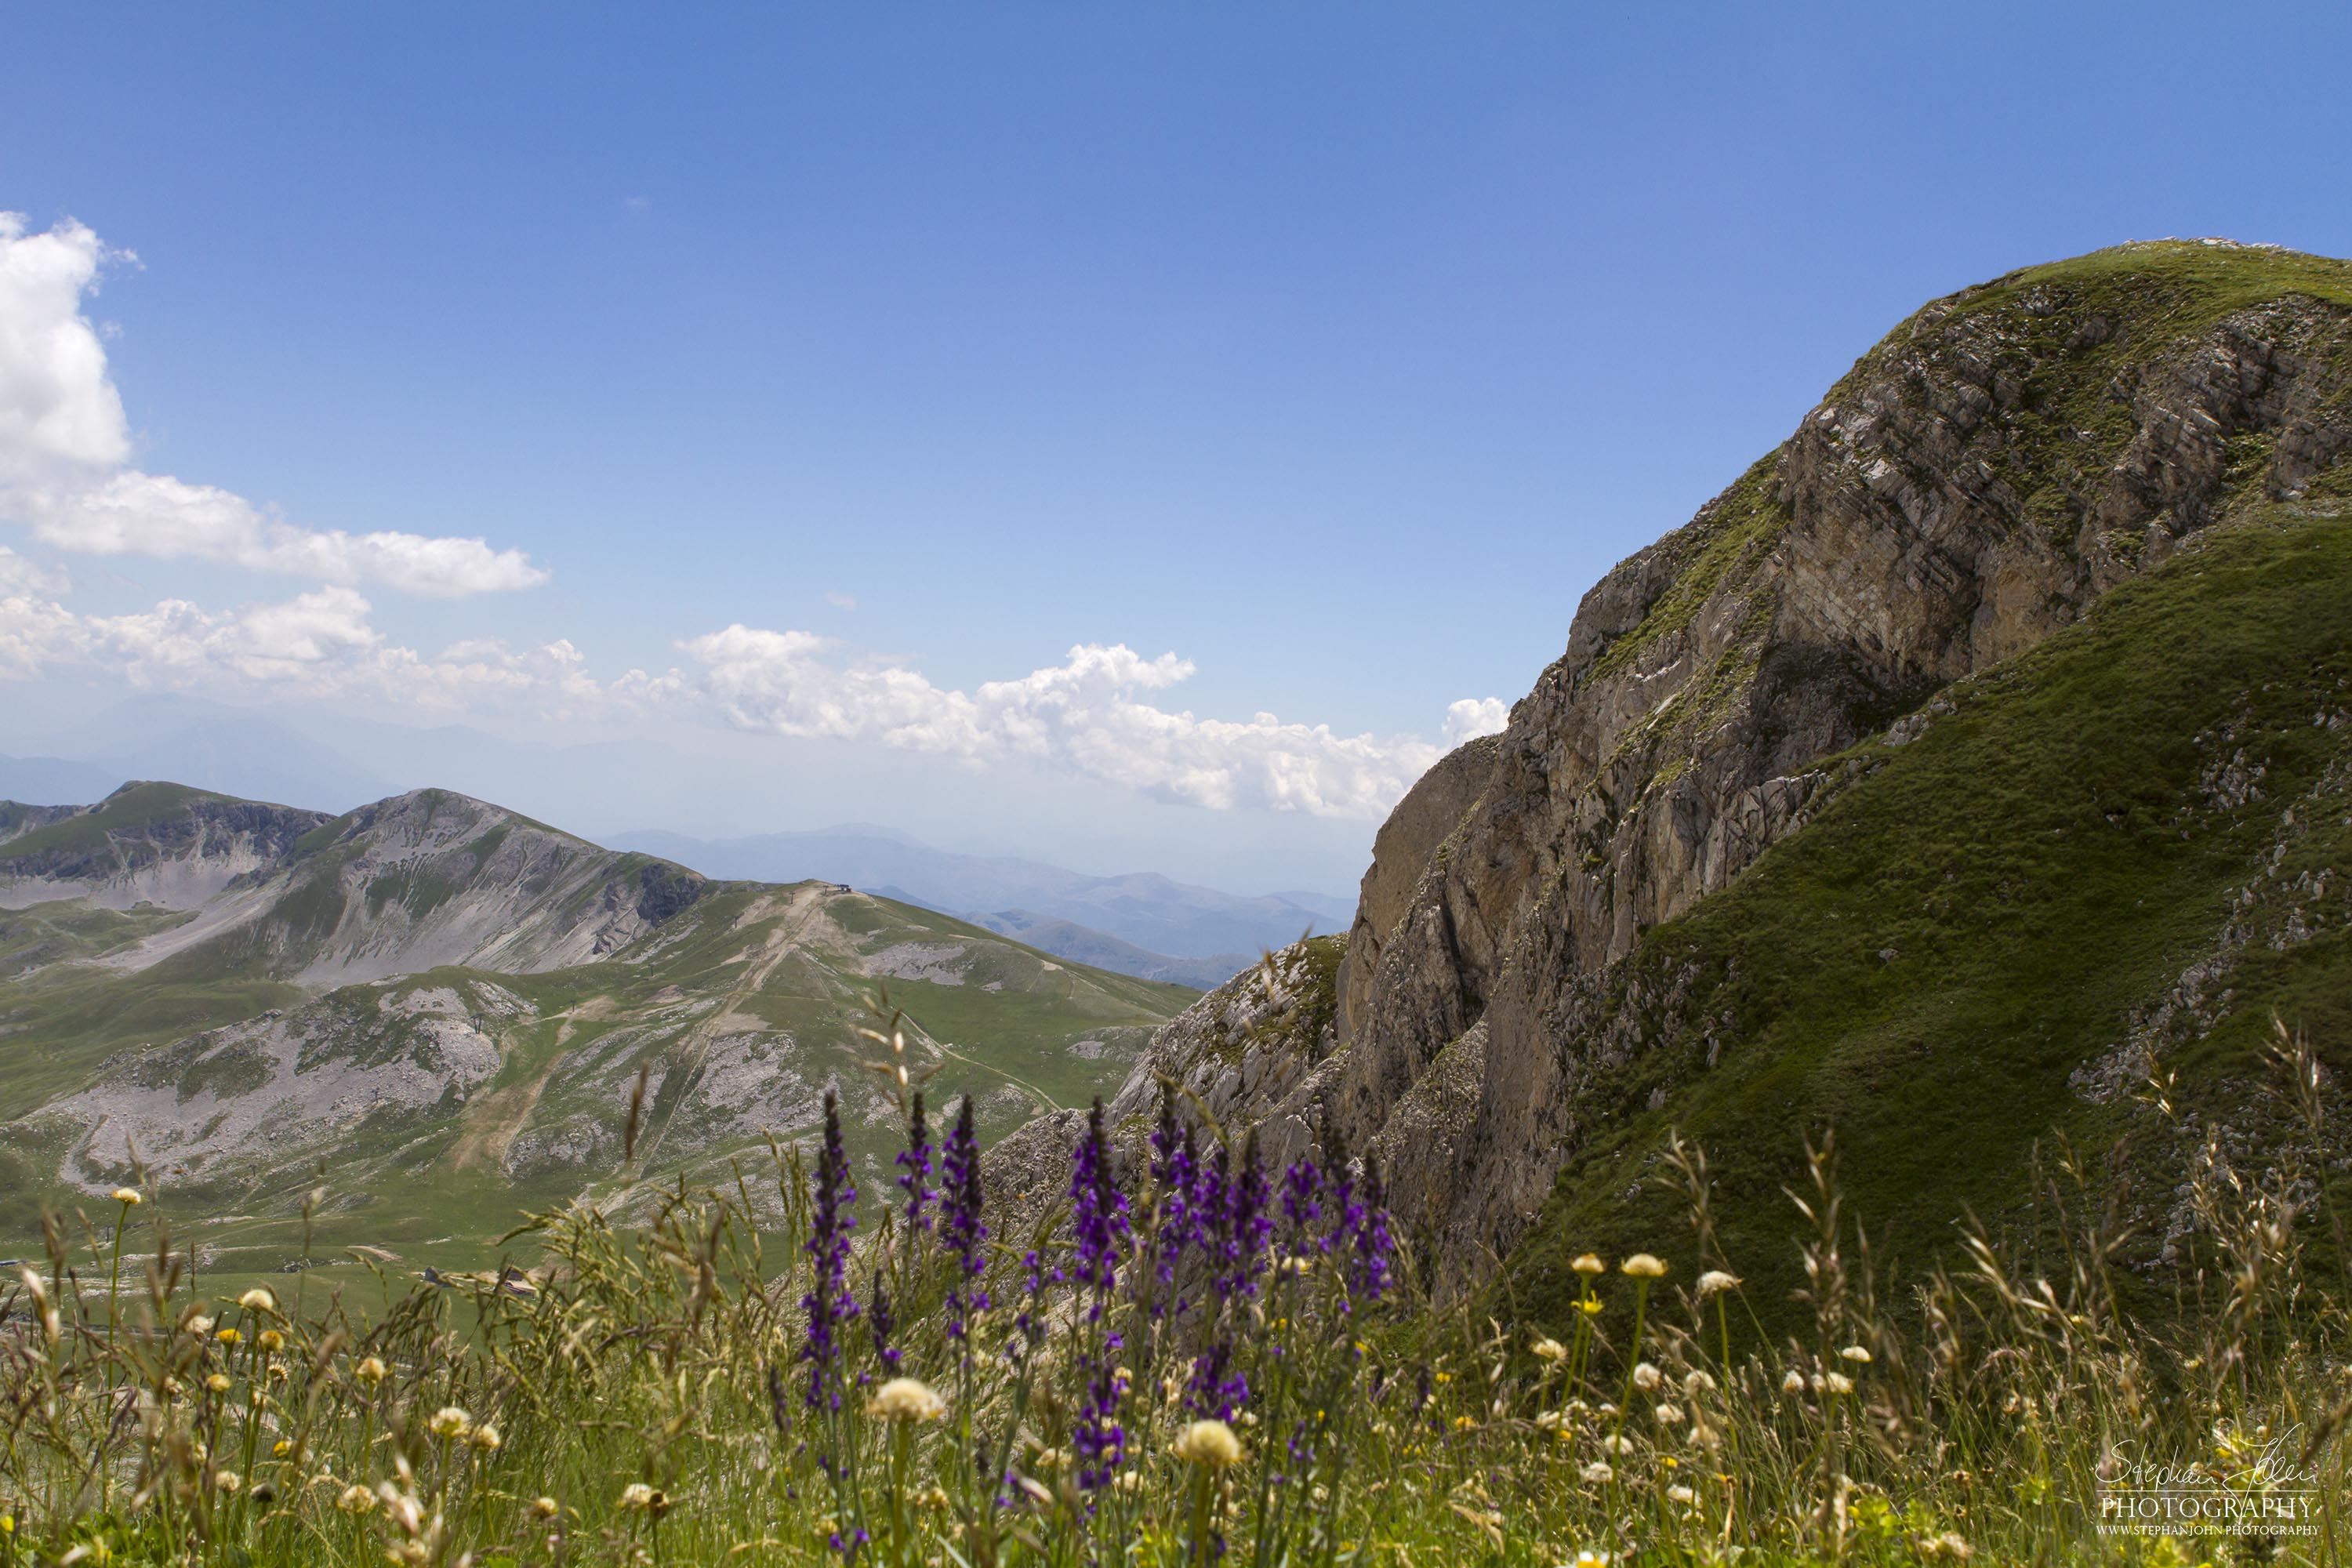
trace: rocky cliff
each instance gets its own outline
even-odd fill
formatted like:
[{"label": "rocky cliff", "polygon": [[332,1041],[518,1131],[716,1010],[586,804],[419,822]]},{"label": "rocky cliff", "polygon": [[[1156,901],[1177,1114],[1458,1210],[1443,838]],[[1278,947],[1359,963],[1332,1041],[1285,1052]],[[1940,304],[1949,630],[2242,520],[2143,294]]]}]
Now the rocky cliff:
[{"label": "rocky cliff", "polygon": [[[2339,488],[2352,445],[2352,265],[2261,247],[2165,241],[2019,272],[1928,304],[1865,355],[1787,439],[1680,529],[1613,569],[1578,606],[1563,653],[1517,706],[1505,733],[1454,752],[1422,780],[1383,826],[1332,989],[1332,1033],[1227,1099],[1225,1111],[1274,1131],[1277,1148],[1322,1136],[1376,1152],[1390,1171],[1392,1202],[1455,1279],[1523,1235],[1603,1109],[1587,1101],[1595,1065],[1664,1047],[1642,1017],[1675,1014],[1675,1041],[1709,1064],[1754,1018],[1692,1015],[1699,973],[1628,968],[1648,934],[1726,889],[1869,770],[1849,749],[1900,722],[1915,732],[1938,692],[2024,654],[2078,621],[2116,587],[2167,562],[2228,519]],[[1184,1081],[1224,1081],[1201,1015],[1231,1003],[1229,986],[1163,1032],[1146,1070]]]},{"label": "rocky cliff", "polygon": [[192,909],[278,861],[307,834],[327,820],[326,814],[228,797],[173,784],[142,782],[127,784],[89,808],[0,803],[0,908],[82,897],[107,907],[123,909],[143,902],[171,909]]}]

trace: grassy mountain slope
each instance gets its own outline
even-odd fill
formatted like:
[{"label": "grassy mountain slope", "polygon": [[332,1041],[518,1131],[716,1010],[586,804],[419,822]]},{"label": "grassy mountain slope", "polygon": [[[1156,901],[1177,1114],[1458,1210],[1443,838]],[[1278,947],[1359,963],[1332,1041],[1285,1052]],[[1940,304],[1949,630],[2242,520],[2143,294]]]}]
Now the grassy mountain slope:
[{"label": "grassy mountain slope", "polygon": [[[934,1100],[971,1089],[986,1135],[1115,1086],[1153,1026],[1181,1009],[1194,992],[1070,964],[950,917],[825,884],[712,883],[650,856],[615,854],[467,797],[423,791],[331,819],[310,813],[274,859],[229,878],[194,866],[223,840],[187,828],[186,815],[247,805],[167,786],[139,786],[100,807],[1,844],[0,959],[0,1250],[28,1246],[43,1203],[72,1205],[131,1174],[132,1149],[214,1268],[268,1268],[300,1251],[300,1196],[324,1180],[317,1248],[364,1242],[447,1268],[475,1263],[520,1211],[585,1197],[624,1210],[650,1202],[658,1181],[723,1176],[731,1154],[812,1129],[827,1083],[844,1087],[862,1175],[882,1190],[900,1131],[858,1066],[877,1049],[856,1034],[877,995],[905,1010],[914,1066],[940,1068]],[[171,861],[173,888],[222,885],[191,909],[131,900],[126,880]],[[646,1084],[635,1156],[624,1168],[625,1123],[641,1068]]]},{"label": "grassy mountain slope", "polygon": [[[1733,886],[1646,935],[1632,960],[1599,977],[1569,1156],[1544,1214],[1510,1260],[1518,1298],[1558,1316],[1575,1289],[1565,1262],[1584,1248],[1669,1252],[1695,1268],[1680,1202],[1658,1157],[1667,1130],[1678,1127],[1709,1153],[1726,1248],[1768,1302],[1798,1284],[1785,1186],[1802,1186],[1801,1141],[1833,1128],[1843,1178],[1884,1264],[1917,1269],[1942,1254],[1962,1211],[2029,1234],[2038,1219],[2032,1157],[2063,1138],[2088,1155],[2136,1231],[2118,1261],[2147,1267],[2182,1228],[2170,1194],[2208,1135],[2252,1177],[2267,1142],[2292,1134],[2261,1092],[2273,1016],[2306,1034],[2336,1072],[2352,1060],[2352,521],[2329,483],[2299,506],[2263,508],[2104,599],[2084,623],[1941,696],[1916,720],[1825,764],[1847,781],[1807,827],[1771,849]],[[2177,1076],[2169,1119],[2136,1101],[2132,1089],[2158,1067]]]}]

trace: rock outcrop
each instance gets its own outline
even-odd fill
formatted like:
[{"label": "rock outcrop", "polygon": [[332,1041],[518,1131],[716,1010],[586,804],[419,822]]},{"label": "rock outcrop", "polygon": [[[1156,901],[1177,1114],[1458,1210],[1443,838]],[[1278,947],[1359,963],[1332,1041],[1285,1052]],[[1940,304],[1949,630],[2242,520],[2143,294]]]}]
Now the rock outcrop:
[{"label": "rock outcrop", "polygon": [[301,837],[327,820],[326,814],[223,796],[172,783],[127,783],[104,801],[86,808],[26,806],[0,803],[0,907],[81,897],[118,910],[143,902],[181,910],[197,908],[225,889],[268,868],[290,853]]},{"label": "rock outcrop", "polygon": [[[1560,657],[1515,708],[1505,733],[1456,751],[1419,784],[1383,827],[1334,985],[1334,1037],[1260,1075],[1271,1092],[1241,1095],[1245,1118],[1375,1151],[1390,1173],[1391,1205],[1457,1280],[1507,1247],[1540,1206],[1576,1131],[1577,1063],[1601,1013],[1592,1004],[1644,933],[1729,884],[1775,842],[1801,828],[1845,778],[1835,754],[1914,712],[1948,684],[2029,649],[2242,503],[2294,499],[2352,450],[2352,265],[2263,248],[2164,241],[2014,274],[1928,305],[1862,359],[1790,437],[1679,530],[1615,568],[1582,599]],[[1227,1083],[1202,1017],[1232,1002],[1222,991],[1163,1031],[1145,1072]]]}]

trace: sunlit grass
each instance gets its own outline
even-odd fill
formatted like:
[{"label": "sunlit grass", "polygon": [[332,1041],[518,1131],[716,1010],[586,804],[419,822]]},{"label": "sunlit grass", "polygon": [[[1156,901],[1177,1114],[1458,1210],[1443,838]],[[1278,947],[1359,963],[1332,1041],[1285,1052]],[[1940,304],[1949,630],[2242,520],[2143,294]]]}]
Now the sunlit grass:
[{"label": "sunlit grass", "polygon": [[[1707,1264],[1686,1280],[1654,1255],[1567,1259],[1580,1295],[1559,1339],[1423,1296],[1360,1165],[1270,1171],[1171,1104],[1151,1142],[1122,1158],[1091,1133],[1075,1153],[1069,1199],[1028,1234],[987,1234],[969,1131],[922,1122],[896,1186],[853,1193],[835,1133],[809,1172],[794,1148],[718,1187],[673,1189],[634,1233],[583,1207],[534,1221],[538,1266],[409,1288],[371,1317],[306,1280],[214,1300],[192,1294],[163,1222],[152,1257],[123,1256],[130,1221],[153,1209],[132,1186],[77,1245],[53,1226],[49,1258],[14,1280],[0,1392],[0,1563],[381,1563],[1400,1564],[1742,1562],[2332,1562],[2344,1550],[2346,1325],[2339,1298],[2305,1273],[2307,1239],[2337,1223],[2324,1168],[2283,1167],[2252,1188],[2214,1160],[2188,1173],[2201,1224],[2185,1250],[2179,1314],[2135,1318],[2105,1278],[2114,1237],[2086,1217],[2058,1276],[2024,1275],[1983,1235],[1904,1302],[1884,1301],[1822,1149],[1793,1208],[1809,1328],[1764,1350],[1735,1260],[1719,1254],[1705,1156],[1679,1141],[1665,1152],[1689,1216],[1670,1244]],[[2194,1494],[2293,1510],[2308,1533],[2102,1535],[2102,1505],[2143,1461],[2171,1466]],[[2320,1117],[2320,1068],[2307,1047],[2281,1039],[2282,1097]],[[898,1050],[877,1066],[913,1110]]]}]

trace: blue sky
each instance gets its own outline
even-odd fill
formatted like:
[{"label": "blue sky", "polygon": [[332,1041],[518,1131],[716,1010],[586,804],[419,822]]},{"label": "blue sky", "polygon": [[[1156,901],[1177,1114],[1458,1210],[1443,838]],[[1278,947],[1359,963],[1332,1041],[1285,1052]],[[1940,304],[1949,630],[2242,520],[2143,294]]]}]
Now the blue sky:
[{"label": "blue sky", "polygon": [[[1578,597],[1608,565],[1675,525],[1783,436],[1859,353],[1924,300],[2006,269],[2134,237],[2216,234],[2352,254],[2351,99],[2306,67],[2352,47],[2345,7],[2028,7],[887,6],[54,9],[14,16],[0,133],[0,204],[29,241],[72,221],[115,251],[77,298],[121,408],[124,450],[72,454],[79,475],[166,476],[250,502],[245,546],[89,549],[94,514],[0,494],[17,599],[60,611],[0,645],[0,706],[35,742],[121,695],[176,691],[287,716],[478,727],[498,738],[729,747],[725,768],[571,803],[584,826],[753,830],[877,815],[1064,858],[1208,866],[1234,846],[1287,846],[1323,885],[1349,880],[1382,805],[1445,740],[1450,703],[1518,697],[1562,646]],[[312,548],[328,531],[486,541],[448,579]],[[1260,711],[1332,735],[1158,733],[1156,714],[1249,725]],[[1076,645],[1133,649],[1131,664],[1071,661]],[[1124,721],[1089,727],[1072,706],[1123,705]],[[1063,672],[992,703],[981,686]],[[156,629],[164,599],[203,615]]]}]

